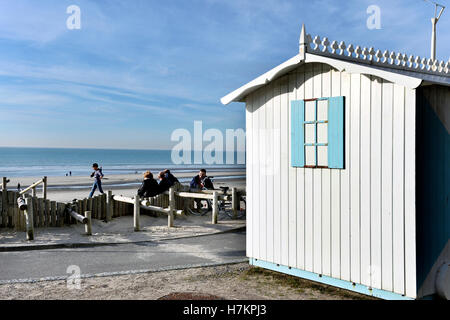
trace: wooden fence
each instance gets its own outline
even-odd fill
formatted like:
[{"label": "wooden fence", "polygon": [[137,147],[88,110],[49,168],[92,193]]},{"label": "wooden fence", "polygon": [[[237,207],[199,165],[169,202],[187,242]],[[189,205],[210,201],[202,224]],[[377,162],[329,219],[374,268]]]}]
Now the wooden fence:
[{"label": "wooden fence", "polygon": [[[90,212],[92,219],[110,221],[114,218],[133,215],[136,216],[136,208],[135,199],[118,196],[114,196],[110,190],[107,194],[99,195],[89,199],[75,200],[70,203],[65,203],[47,200],[47,180],[45,176],[44,179],[40,180],[23,191],[11,191],[6,189],[7,179],[3,177],[2,189],[0,192],[0,228],[12,228],[18,231],[26,231],[26,215],[19,208],[17,204],[17,199],[24,196],[33,201],[27,201],[33,204],[32,213],[32,219],[34,228],[56,227],[61,227],[68,225],[76,224],[77,222],[70,213],[75,212],[84,216],[86,212]],[[189,193],[189,186],[179,184],[173,189],[172,204],[169,191],[155,197],[143,199],[139,199],[139,208],[146,209],[146,212],[158,215],[163,214],[169,214],[169,225],[173,225],[173,215],[183,213],[189,208],[193,208],[194,198],[198,198],[209,199],[217,202],[217,199],[237,199],[236,195],[225,195],[218,191],[205,191],[197,193]],[[43,184],[42,198],[36,197],[36,185]],[[213,213],[213,223],[217,223],[217,211],[215,216]],[[23,195],[30,190],[32,191],[32,195]]]}]

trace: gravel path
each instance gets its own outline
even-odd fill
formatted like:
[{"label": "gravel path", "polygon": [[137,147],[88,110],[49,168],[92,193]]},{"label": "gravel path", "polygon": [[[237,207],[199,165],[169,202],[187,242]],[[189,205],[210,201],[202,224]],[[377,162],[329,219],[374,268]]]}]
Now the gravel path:
[{"label": "gravel path", "polygon": [[14,300],[19,299],[31,300],[42,299],[49,300],[58,299],[105,300],[127,300],[131,299],[146,300],[155,300],[167,296],[178,297],[186,297],[186,293],[194,293],[194,296],[205,297],[212,295],[218,298],[230,300],[245,300],[249,299],[264,300],[337,300],[368,299],[368,297],[289,276],[249,266],[246,262],[241,264],[150,273],[85,279],[81,279],[81,289],[68,290],[66,281],[49,281],[30,284],[16,284],[0,285],[0,299]]}]

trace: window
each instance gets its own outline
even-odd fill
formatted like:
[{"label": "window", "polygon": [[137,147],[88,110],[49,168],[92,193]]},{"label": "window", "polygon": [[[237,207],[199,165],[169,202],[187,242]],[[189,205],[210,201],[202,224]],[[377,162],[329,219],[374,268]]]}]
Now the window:
[{"label": "window", "polygon": [[292,166],[296,167],[313,168],[329,168],[344,169],[344,97],[337,97],[335,98],[325,98],[306,100],[293,101],[291,113],[292,123]]}]

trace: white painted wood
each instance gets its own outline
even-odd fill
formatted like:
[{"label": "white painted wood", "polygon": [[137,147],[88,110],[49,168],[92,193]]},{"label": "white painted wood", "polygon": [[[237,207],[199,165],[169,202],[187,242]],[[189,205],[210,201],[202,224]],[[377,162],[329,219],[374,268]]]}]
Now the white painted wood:
[{"label": "white painted wood", "polygon": [[[397,84],[394,96],[394,84],[373,77],[332,70],[327,66],[307,64],[299,67],[287,75],[254,92],[249,99],[248,139],[250,154],[247,160],[254,159],[254,164],[250,165],[248,203],[251,246],[251,257],[334,277],[403,294],[408,287],[411,296],[414,291],[415,282],[410,282],[415,275],[415,244],[404,243],[415,236],[413,229],[414,220],[406,219],[408,205],[414,213],[414,184],[409,177],[410,190],[406,185],[407,177],[406,172],[415,172],[414,163],[408,163],[407,156],[414,160],[415,138],[405,139],[406,132],[414,132],[414,115],[406,111],[413,107],[409,101],[415,101],[415,92]],[[292,100],[345,95],[345,169],[340,170],[291,168],[290,133],[290,104]],[[401,210],[394,225],[392,210]],[[403,255],[407,260],[401,261]],[[268,159],[262,160],[263,155]]]},{"label": "white painted wood", "polygon": [[268,177],[267,152],[268,136],[266,120],[266,115],[268,107],[268,86],[265,86],[261,92],[262,104],[259,121],[259,129],[260,142],[259,151],[260,173],[260,182],[259,189],[260,193],[259,208],[259,215],[260,219],[259,232],[260,254],[261,259],[267,260],[267,239],[268,241],[267,232],[267,175]]},{"label": "white painted wood", "polygon": [[371,185],[370,189],[371,193],[371,219],[370,226],[371,234],[370,245],[371,261],[370,265],[371,287],[381,289],[381,265],[382,261],[381,256],[381,196],[382,189],[381,185],[382,169],[382,156],[383,152],[382,147],[382,79],[377,78],[373,78],[372,82],[371,107],[371,167],[370,179]]},{"label": "white painted wood", "polygon": [[416,191],[416,153],[415,149],[416,141],[416,90],[406,89],[405,104],[405,183],[405,244],[405,294],[409,297],[415,298],[417,293],[416,276]]},{"label": "white painted wood", "polygon": [[351,75],[345,72],[341,76],[342,95],[345,96],[345,124],[345,169],[341,171],[341,233],[341,279],[348,281],[350,281],[351,267],[351,225],[350,202],[350,177],[351,159],[350,155],[351,145],[351,118],[350,116],[352,108],[351,93]]},{"label": "white painted wood", "polygon": [[[313,170],[314,187],[313,188],[313,197],[314,201],[313,208],[313,222],[314,228],[313,245],[314,267],[313,269],[315,273],[322,274],[322,169]],[[322,98],[322,64],[313,64],[313,71],[314,76],[313,86],[314,98]]]},{"label": "white painted wood", "polygon": [[[341,174],[342,170],[331,170],[331,207],[330,205],[331,223],[331,277],[340,278],[341,276],[340,270],[341,270],[341,221]],[[331,71],[331,96],[336,97],[341,96],[341,73],[333,68]]]},{"label": "white painted wood", "polygon": [[262,98],[260,93],[261,89],[256,92],[254,96],[253,113],[253,127],[254,137],[253,154],[255,158],[254,167],[254,184],[253,186],[255,190],[254,194],[255,198],[253,202],[255,215],[253,222],[253,240],[254,244],[255,244],[253,248],[254,252],[254,258],[261,259],[260,250],[261,247],[260,242],[260,221],[261,217],[260,204],[261,200],[260,195],[260,182],[261,178],[260,171],[260,165],[261,165],[259,152],[261,139],[260,132],[259,122],[261,110],[261,102]]},{"label": "white painted wood", "polygon": [[[289,253],[288,266],[295,267],[297,264],[297,222],[297,174],[297,169],[290,164],[289,167],[288,181],[289,185],[289,215],[288,219],[289,244]],[[288,92],[289,98],[287,102],[288,113],[289,123],[288,127],[289,153],[289,164],[292,157],[291,138],[291,106],[290,101],[296,100],[296,73],[292,73],[294,74],[289,74],[288,81]]]},{"label": "white painted wood", "polygon": [[[305,237],[305,270],[312,272],[314,264],[313,251],[314,250],[313,243],[313,236],[314,228],[313,215],[314,211],[313,204],[313,190],[314,186],[313,173],[313,169],[306,168],[305,171]],[[305,99],[312,99],[314,95],[313,88],[313,65],[306,65],[305,70]]]},{"label": "white painted wood", "polygon": [[282,130],[281,135],[281,175],[282,179],[281,192],[282,205],[281,218],[281,263],[286,266],[289,264],[289,191],[288,189],[289,185],[289,162],[290,164],[289,155],[289,138],[290,134],[289,129],[289,118],[288,114],[290,110],[287,92],[288,92],[288,77],[284,77],[280,79],[281,95],[281,126]]},{"label": "white painted wood", "polygon": [[281,186],[283,178],[281,175],[281,130],[282,126],[281,121],[281,115],[282,111],[281,106],[281,88],[278,82],[275,82],[274,89],[274,125],[275,131],[274,154],[274,163],[277,173],[274,177],[274,222],[273,226],[274,234],[274,263],[281,264],[281,211],[284,207],[282,204],[282,199]]},{"label": "white painted wood", "polygon": [[404,122],[405,116],[404,112],[405,92],[405,88],[396,84],[394,86],[394,110],[393,115],[394,119],[393,134],[393,269],[394,291],[403,293],[405,289],[404,274],[405,265],[404,264],[404,176],[404,163],[405,159],[404,152],[404,137],[405,127]]},{"label": "white painted wood", "polygon": [[274,185],[275,171],[273,158],[274,150],[275,137],[274,132],[274,109],[273,84],[270,84],[267,88],[266,97],[267,103],[266,112],[266,124],[267,130],[266,139],[267,143],[265,156],[266,160],[266,168],[267,172],[266,179],[266,198],[267,206],[266,210],[267,214],[266,223],[267,259],[269,261],[273,261],[274,253],[274,232],[273,228],[274,212],[274,197],[272,196],[274,192]]},{"label": "white painted wood", "polygon": [[382,195],[381,193],[382,203],[381,205],[382,211],[381,237],[382,241],[382,290],[393,291],[393,238],[392,211],[393,187],[392,183],[393,169],[393,115],[394,87],[392,83],[383,80],[382,91],[383,89],[382,118],[382,179]]},{"label": "white painted wood", "polygon": [[247,225],[246,234],[246,253],[247,257],[253,257],[253,218],[255,215],[253,208],[253,202],[254,200],[253,193],[255,190],[253,182],[254,170],[254,163],[253,152],[254,142],[253,119],[253,96],[251,95],[247,97],[246,104],[246,142],[247,146],[246,159],[246,221]]},{"label": "white painted wood", "polygon": [[361,228],[360,234],[361,244],[361,283],[368,286],[371,285],[371,204],[371,121],[371,110],[372,80],[369,76],[361,75],[361,133],[360,158],[361,186],[360,184],[361,200],[360,222]]},{"label": "white painted wood", "polygon": [[[322,188],[321,192],[322,198],[322,227],[321,231],[322,237],[322,275],[331,276],[331,251],[332,247],[331,236],[332,236],[331,227],[331,170],[327,169],[322,169]],[[326,65],[323,65],[322,76],[322,90],[321,97],[332,97],[332,87],[331,68]],[[326,113],[328,113],[328,103],[326,103]],[[328,115],[326,115],[326,119],[328,119]]]},{"label": "white painted wood", "polygon": [[[305,168],[297,168],[297,193],[296,197],[297,201],[296,222],[296,243],[297,255],[296,253],[297,268],[304,270],[305,268]],[[303,67],[296,72],[296,96],[297,100],[305,99],[305,68]]]},{"label": "white painted wood", "polygon": [[351,223],[350,232],[351,245],[350,249],[351,261],[351,281],[357,283],[361,283],[361,263],[360,254],[361,250],[360,223],[360,184],[361,180],[360,171],[360,136],[361,132],[360,128],[361,106],[361,75],[357,74],[351,74],[351,103],[350,126],[350,159],[351,163],[350,170],[350,197],[351,215],[350,219]]}]

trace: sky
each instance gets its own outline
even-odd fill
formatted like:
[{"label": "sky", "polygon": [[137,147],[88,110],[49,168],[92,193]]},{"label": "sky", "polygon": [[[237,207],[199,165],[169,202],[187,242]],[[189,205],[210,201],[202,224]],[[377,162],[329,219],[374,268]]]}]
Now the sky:
[{"label": "sky", "polygon": [[[310,34],[357,45],[429,57],[430,51],[431,18],[435,15],[433,5],[422,0],[346,0],[193,0],[185,1],[121,0],[71,1],[61,0],[0,0],[0,146],[148,149],[171,149],[177,142],[170,141],[173,130],[183,128],[193,132],[194,121],[203,121],[203,129],[213,128],[221,130],[245,128],[245,105],[237,102],[227,106],[221,105],[220,98],[298,53],[298,41],[302,22]],[[447,61],[450,57],[450,0],[439,0],[448,7],[438,24],[438,58]],[[381,29],[367,29],[367,8],[372,4],[380,7]],[[69,30],[65,21],[71,16],[66,11],[71,4],[80,7],[81,29]]]}]

